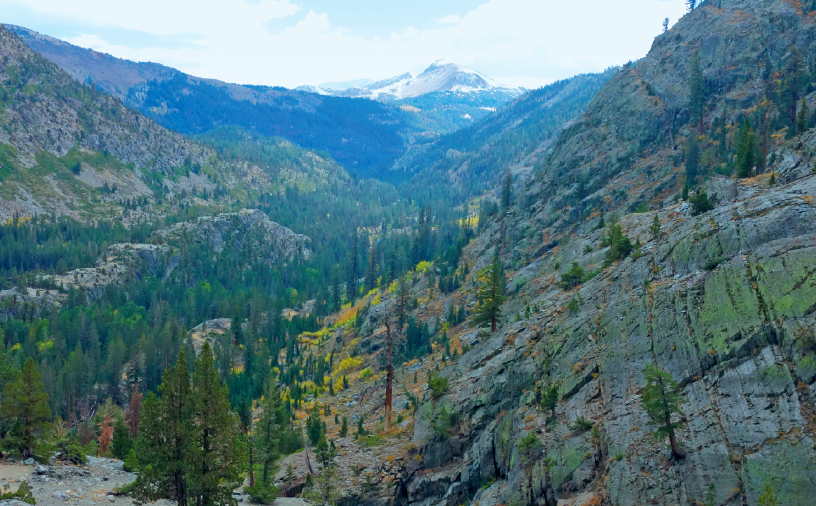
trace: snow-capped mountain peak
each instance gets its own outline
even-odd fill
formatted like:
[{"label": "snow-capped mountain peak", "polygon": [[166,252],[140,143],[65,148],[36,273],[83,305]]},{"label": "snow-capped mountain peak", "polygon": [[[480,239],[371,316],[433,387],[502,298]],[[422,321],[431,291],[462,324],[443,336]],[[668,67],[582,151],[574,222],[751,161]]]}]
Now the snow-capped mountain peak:
[{"label": "snow-capped mountain peak", "polygon": [[376,82],[364,87],[344,90],[320,90],[325,93],[337,96],[367,98],[377,100],[397,100],[416,97],[435,92],[476,93],[500,91],[507,94],[516,95],[521,94],[523,90],[502,85],[494,80],[485,76],[479,72],[446,60],[437,60],[417,76],[407,73],[388,79]]}]

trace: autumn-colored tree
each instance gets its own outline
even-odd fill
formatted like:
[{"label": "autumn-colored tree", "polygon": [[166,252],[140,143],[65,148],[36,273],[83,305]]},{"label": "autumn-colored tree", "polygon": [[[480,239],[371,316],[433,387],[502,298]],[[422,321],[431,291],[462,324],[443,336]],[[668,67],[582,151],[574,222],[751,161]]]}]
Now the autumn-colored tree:
[{"label": "autumn-colored tree", "polygon": [[113,440],[114,430],[114,406],[110,397],[108,398],[102,410],[102,419],[100,423],[100,434],[98,442],[99,446],[99,456],[107,456],[108,452],[109,446]]},{"label": "autumn-colored tree", "polygon": [[143,395],[139,390],[139,386],[137,382],[133,387],[133,391],[131,394],[128,410],[125,420],[130,430],[130,434],[132,438],[136,437],[138,430],[142,407]]}]

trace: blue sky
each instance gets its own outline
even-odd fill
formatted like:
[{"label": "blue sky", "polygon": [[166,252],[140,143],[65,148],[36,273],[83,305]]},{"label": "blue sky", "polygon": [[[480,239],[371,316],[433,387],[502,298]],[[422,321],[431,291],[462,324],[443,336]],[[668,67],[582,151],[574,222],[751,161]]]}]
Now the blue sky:
[{"label": "blue sky", "polygon": [[291,86],[365,78],[382,79],[409,71],[418,73],[437,59],[447,59],[471,67],[506,84],[533,87],[580,73],[598,71],[645,55],[667,16],[673,25],[684,13],[684,0],[628,0],[624,3],[605,0],[558,1],[550,0],[417,0],[398,2],[367,0],[149,0],[0,0],[0,22],[16,24],[86,47],[137,61],[156,61],[199,76],[244,83]]}]

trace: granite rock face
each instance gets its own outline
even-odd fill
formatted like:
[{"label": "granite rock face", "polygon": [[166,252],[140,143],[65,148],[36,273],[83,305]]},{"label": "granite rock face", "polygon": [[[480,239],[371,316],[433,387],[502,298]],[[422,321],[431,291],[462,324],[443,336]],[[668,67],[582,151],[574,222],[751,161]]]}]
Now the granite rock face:
[{"label": "granite rock face", "polygon": [[[611,266],[573,292],[553,288],[545,267],[523,288],[529,296],[523,303],[542,308],[528,320],[509,322],[442,373],[452,381],[449,395],[423,406],[416,419],[414,443],[422,447],[426,471],[421,480],[443,482],[446,493],[438,495],[410,479],[408,503],[454,505],[479,493],[480,504],[548,504],[582,494],[596,495],[609,505],[684,504],[704,499],[710,483],[715,483],[717,504],[754,505],[766,482],[773,485],[782,504],[807,505],[816,491],[816,410],[816,356],[802,336],[812,335],[816,319],[816,201],[816,176],[810,176],[693,218],[677,206],[658,212],[664,228],[662,236],[643,245],[643,255]],[[689,402],[683,406],[684,427],[678,437],[689,453],[685,459],[674,461],[665,441],[654,440],[648,419],[640,404],[644,366],[653,361],[679,381]],[[456,414],[457,436],[441,443],[431,427],[443,408]],[[519,456],[518,441],[532,431],[542,440],[545,458],[531,463]],[[536,404],[534,391],[557,384],[561,399],[553,419]],[[623,218],[622,225],[632,234],[652,221],[653,212]],[[582,301],[578,313],[563,310],[573,297]],[[574,423],[580,418],[590,421],[592,429]]]},{"label": "granite rock face", "polygon": [[266,214],[258,210],[243,210],[236,213],[222,214],[210,217],[203,217],[193,221],[181,223],[161,231],[157,235],[171,244],[179,244],[192,242],[208,245],[216,252],[221,252],[226,246],[237,252],[250,248],[260,257],[271,263],[275,262],[279,257],[288,262],[299,255],[307,259],[311,256],[311,251],[308,247],[310,240],[307,236],[295,233],[290,229],[270,220]]},{"label": "granite rock face", "polygon": [[[708,96],[704,121],[706,134],[720,116],[737,126],[763,96],[764,68],[782,69],[794,43],[806,60],[816,52],[813,16],[797,2],[745,0],[707,1],[656,40],[648,57],[624,67],[594,99],[583,118],[564,131],[541,168],[524,181],[514,207],[488,224],[466,251],[473,271],[485,267],[498,251],[509,274],[503,322],[496,334],[479,333],[471,350],[441,373],[451,381],[448,394],[422,406],[415,422],[414,441],[423,454],[423,471],[404,476],[405,504],[451,506],[469,502],[481,505],[667,505],[703,503],[712,492],[715,504],[755,506],[764,486],[770,482],[781,504],[808,505],[816,494],[816,237],[816,176],[813,172],[816,137],[812,129],[771,149],[766,172],[740,181],[712,174],[696,182],[709,193],[716,208],[695,216],[692,205],[676,200],[684,181],[682,146],[686,137],[699,134],[691,121],[688,85],[691,55],[699,54]],[[674,459],[666,442],[652,437],[654,428],[641,406],[645,364],[655,363],[681,383],[684,398],[678,439],[688,452],[684,459]],[[642,246],[625,260],[605,265],[607,247],[602,245],[601,211],[616,215],[625,235]],[[586,269],[588,280],[571,291],[558,286],[562,275],[574,262]],[[434,435],[433,427],[443,412],[453,413],[456,428],[447,442]],[[519,453],[520,440],[533,432],[542,444],[540,458],[530,459]],[[560,400],[552,415],[541,408],[536,395],[555,384]],[[649,230],[656,215],[662,226],[657,237]]]}]

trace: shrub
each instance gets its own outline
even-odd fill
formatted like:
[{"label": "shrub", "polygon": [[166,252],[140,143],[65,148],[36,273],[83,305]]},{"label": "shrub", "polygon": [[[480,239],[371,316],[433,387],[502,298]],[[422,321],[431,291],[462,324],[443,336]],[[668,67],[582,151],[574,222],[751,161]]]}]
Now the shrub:
[{"label": "shrub", "polygon": [[579,303],[577,299],[573,298],[574,299],[571,299],[568,305],[568,310],[572,313],[578,313],[580,309]]},{"label": "shrub", "polygon": [[438,376],[434,376],[430,379],[428,384],[431,391],[431,394],[434,399],[438,399],[447,392],[448,388],[448,379],[442,376],[436,375]]},{"label": "shrub", "polygon": [[32,505],[36,504],[35,498],[33,494],[30,486],[26,481],[22,481],[17,491],[15,492],[9,492],[0,494],[0,501],[14,500],[18,500]]},{"label": "shrub", "polygon": [[454,418],[452,413],[448,410],[446,406],[443,406],[439,413],[436,417],[432,424],[434,432],[440,439],[445,440],[450,437],[454,423]]},{"label": "shrub", "polygon": [[573,262],[571,268],[567,273],[562,273],[560,286],[565,289],[572,289],[583,283],[586,277],[586,272],[577,262]]},{"label": "shrub", "polygon": [[593,423],[589,420],[585,419],[583,416],[580,416],[568,427],[575,432],[580,434],[589,430],[593,427]]},{"label": "shrub", "polygon": [[56,446],[57,450],[55,457],[55,460],[76,465],[83,465],[87,463],[86,453],[80,445],[74,441],[65,439],[58,442]]},{"label": "shrub", "polygon": [[634,248],[630,239],[623,234],[622,227],[617,224],[609,228],[608,234],[603,243],[605,245],[609,246],[606,262],[607,264],[624,259],[631,254]]},{"label": "shrub", "polygon": [[542,449],[542,445],[541,441],[534,432],[531,432],[523,438],[517,443],[517,447],[522,458],[529,462],[536,460],[541,455]]},{"label": "shrub", "polygon": [[714,209],[714,204],[708,197],[706,191],[700,190],[694,195],[696,196],[690,198],[689,201],[692,205],[692,216],[696,216],[704,213]]},{"label": "shrub", "polygon": [[260,481],[256,482],[255,486],[246,489],[252,503],[270,505],[276,500],[279,494],[279,489],[271,481],[264,483]]}]

